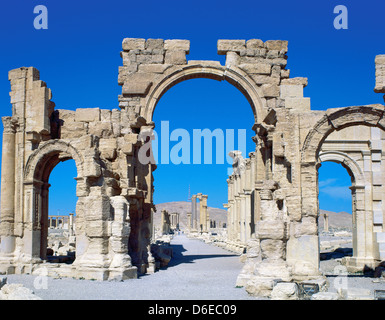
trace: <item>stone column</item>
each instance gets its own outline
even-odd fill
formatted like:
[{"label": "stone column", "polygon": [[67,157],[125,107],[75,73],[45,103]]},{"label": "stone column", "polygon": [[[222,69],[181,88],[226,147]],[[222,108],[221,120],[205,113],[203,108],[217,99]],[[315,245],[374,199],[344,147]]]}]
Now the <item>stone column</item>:
[{"label": "stone column", "polygon": [[73,236],[74,234],[74,224],[73,219],[74,215],[75,214],[71,213],[69,215],[69,227],[68,225],[69,231],[69,236]]},{"label": "stone column", "polygon": [[236,241],[240,241],[240,196],[238,195],[237,194],[234,198],[234,213],[233,217],[234,227],[234,240]]},{"label": "stone column", "polygon": [[209,215],[207,205],[207,200],[208,196],[206,195],[202,195],[201,200],[201,207],[202,211],[201,213],[202,221],[201,219],[202,228],[202,232],[208,233],[209,219]]},{"label": "stone column", "polygon": [[324,218],[324,231],[327,232],[329,231],[329,227],[328,214],[325,213],[323,216]]},{"label": "stone column", "polygon": [[240,205],[240,241],[245,244],[246,242],[246,232],[245,228],[246,224],[246,196],[243,194],[241,194],[239,203]]},{"label": "stone column", "polygon": [[109,242],[111,261],[109,268],[109,279],[122,279],[137,278],[137,268],[132,266],[131,258],[128,253],[129,234],[131,230],[129,212],[129,202],[124,196],[115,196],[110,198],[112,207],[114,208],[114,219],[111,224],[112,231]]},{"label": "stone column", "polygon": [[14,231],[14,223],[15,209],[14,205],[15,201],[15,129],[11,117],[3,117],[2,119],[4,127],[2,147],[1,181],[1,213],[0,234],[1,238],[0,251],[2,253],[8,254],[14,251],[15,246]]},{"label": "stone column", "polygon": [[187,231],[191,231],[191,225],[192,223],[191,218],[191,214],[189,211],[187,214]]},{"label": "stone column", "polygon": [[191,229],[193,230],[197,230],[197,203],[196,201],[197,197],[196,195],[192,195],[191,199],[192,207],[192,211],[191,216],[192,214]]},{"label": "stone column", "polygon": [[252,219],[251,210],[251,192],[250,190],[246,190],[245,193],[245,217],[246,215],[245,222],[245,244],[250,239],[251,235],[251,223],[252,225],[251,217]]},{"label": "stone column", "polygon": [[166,232],[166,214],[167,214],[166,210],[162,210],[161,213],[161,230],[162,234],[165,234]]}]

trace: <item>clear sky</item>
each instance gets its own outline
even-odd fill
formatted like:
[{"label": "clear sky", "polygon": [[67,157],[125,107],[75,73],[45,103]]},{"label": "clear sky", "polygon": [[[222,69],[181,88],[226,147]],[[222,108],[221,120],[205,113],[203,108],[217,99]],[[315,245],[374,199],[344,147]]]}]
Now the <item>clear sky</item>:
[{"label": "clear sky", "polygon": [[[308,77],[309,84],[304,91],[305,96],[311,97],[312,110],[324,110],[328,108],[377,103],[383,103],[382,96],[373,92],[375,78],[374,63],[375,55],[385,53],[385,27],[383,16],[385,5],[382,0],[264,1],[151,1],[73,1],[19,0],[9,1],[1,5],[2,17],[0,21],[0,116],[12,115],[9,94],[10,88],[7,76],[9,70],[23,66],[33,66],[40,70],[41,79],[52,89],[54,102],[57,108],[74,110],[81,107],[117,108],[121,87],[117,84],[118,67],[122,65],[120,55],[122,39],[127,37],[175,39],[189,39],[191,44],[189,60],[217,60],[224,64],[224,56],[217,56],[216,44],[218,39],[280,39],[289,41],[288,63],[287,68],[291,70],[291,77]],[[154,115],[157,131],[161,126],[161,121],[169,121],[170,130],[181,128],[190,131],[196,129],[245,129],[247,136],[246,152],[252,151],[251,128],[253,121],[251,109],[243,95],[228,83],[205,79],[197,80],[193,79],[179,84],[172,88],[163,96],[156,109]],[[221,207],[227,198],[227,186],[226,182],[228,163],[222,165],[160,165],[155,172],[155,203],[187,200],[189,184],[192,194],[200,192],[208,194],[208,206]],[[321,208],[337,211],[351,211],[351,199],[345,194],[350,181],[344,168],[325,165],[320,168],[320,194]],[[50,178],[51,187],[50,214],[73,212],[76,200],[74,182],[76,171],[71,160],[56,167]],[[35,30],[33,23],[36,16],[33,12],[35,5],[45,5],[48,10],[48,30]],[[335,30],[333,23],[337,15],[332,12],[337,5],[345,5],[348,10],[348,29]]]}]

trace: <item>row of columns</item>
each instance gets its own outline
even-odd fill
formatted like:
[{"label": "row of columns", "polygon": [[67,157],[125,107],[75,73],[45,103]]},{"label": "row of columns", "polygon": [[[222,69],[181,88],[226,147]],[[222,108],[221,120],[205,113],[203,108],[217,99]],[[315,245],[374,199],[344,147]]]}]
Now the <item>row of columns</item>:
[{"label": "row of columns", "polygon": [[[190,227],[190,231],[196,231],[204,233],[208,232],[210,227],[210,223],[208,210],[207,203],[208,196],[201,193],[195,194],[197,195],[192,195],[191,200],[192,205],[190,218],[189,216],[188,221],[188,226]],[[199,211],[199,215],[198,217],[197,202],[198,198],[200,206]]]},{"label": "row of columns", "polygon": [[228,213],[227,220],[227,234],[229,242],[230,241],[240,242],[245,245],[250,238],[251,234],[255,232],[255,222],[256,216],[254,212],[254,192],[253,188],[256,171],[256,162],[255,153],[250,153],[250,158],[244,159],[239,151],[233,151],[232,154],[234,161],[233,167],[234,169],[233,174],[229,176],[227,181],[228,185],[228,203],[224,204],[224,207],[227,208]]},{"label": "row of columns", "polygon": [[65,229],[65,223],[67,223],[67,228],[69,231],[71,237],[74,233],[74,213],[69,213],[69,216],[61,215],[48,216],[48,224],[49,228],[61,229]]}]

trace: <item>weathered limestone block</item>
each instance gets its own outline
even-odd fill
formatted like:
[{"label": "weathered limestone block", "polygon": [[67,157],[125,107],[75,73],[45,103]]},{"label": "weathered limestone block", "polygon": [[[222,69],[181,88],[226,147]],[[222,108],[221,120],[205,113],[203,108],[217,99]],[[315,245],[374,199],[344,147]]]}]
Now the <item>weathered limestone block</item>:
[{"label": "weathered limestone block", "polygon": [[295,110],[302,113],[303,112],[311,111],[310,110],[311,106],[310,102],[310,98],[303,97],[305,98],[285,98],[285,106],[286,108]]},{"label": "weathered limestone block", "polygon": [[312,295],[310,299],[313,300],[339,300],[340,298],[339,294],[335,292],[319,292],[317,293]]},{"label": "weathered limestone block", "polygon": [[190,42],[189,40],[185,40],[173,39],[171,40],[165,40],[164,44],[164,48],[165,50],[174,51],[182,51],[186,54],[189,54],[190,48]]},{"label": "weathered limestone block", "polygon": [[281,51],[285,53],[288,51],[288,41],[280,40],[269,40],[264,43],[265,47],[269,50],[276,50]]},{"label": "weathered limestone block", "polygon": [[162,39],[147,39],[145,44],[145,48],[148,50],[154,50],[152,49],[159,50],[164,49],[164,40]]},{"label": "weathered limestone block", "polygon": [[167,64],[178,65],[182,65],[187,64],[186,54],[185,51],[179,50],[175,51],[167,51],[165,55],[165,63]]},{"label": "weathered limestone block", "polygon": [[302,87],[306,87],[308,84],[308,78],[302,77],[294,77],[296,78],[291,78],[283,79],[282,81],[282,85],[301,85]]},{"label": "weathered limestone block", "polygon": [[164,73],[165,71],[166,70],[172,66],[171,64],[140,64],[139,67],[138,72],[143,73]]},{"label": "weathered limestone block", "polygon": [[127,155],[132,155],[134,150],[134,146],[138,143],[138,134],[125,134],[124,137],[123,141],[121,141],[120,147],[122,151],[123,152]]},{"label": "weathered limestone block", "polygon": [[280,221],[272,220],[261,220],[263,221],[258,221],[256,224],[256,236],[260,239],[269,239],[280,240],[284,239],[285,235],[285,226],[284,222]]},{"label": "weathered limestone block", "polygon": [[303,216],[301,222],[292,222],[290,225],[290,233],[293,234],[297,238],[304,235],[315,235],[319,232],[318,231],[316,220],[316,217],[310,216]]},{"label": "weathered limestone block", "polygon": [[255,274],[261,277],[264,277],[272,279],[280,279],[284,281],[288,281],[288,282],[292,280],[292,276],[290,271],[286,262],[282,260],[265,260],[260,263],[257,266],[256,271],[255,269]]},{"label": "weathered limestone block", "polygon": [[298,287],[296,283],[290,283],[280,282],[275,285],[271,293],[271,299],[274,300],[298,300],[299,298],[299,294]]},{"label": "weathered limestone block", "polygon": [[124,83],[130,76],[138,71],[138,65],[136,62],[135,64],[131,64],[128,66],[119,66],[118,77],[118,84],[120,85],[124,84]]},{"label": "weathered limestone block", "polygon": [[262,257],[262,259],[271,261],[272,260],[281,260],[285,258],[286,252],[285,254],[286,244],[282,241],[280,240],[264,239],[260,242]]},{"label": "weathered limestone block", "polygon": [[243,69],[245,71],[250,74],[262,74],[269,75],[271,72],[271,65],[267,63],[260,63],[252,64],[248,63],[250,64],[239,64],[239,68]]},{"label": "weathered limestone block", "polygon": [[245,289],[250,295],[258,297],[269,297],[274,286],[274,279],[261,277],[257,276],[253,275],[255,276],[251,276],[251,278],[247,283],[245,287]]},{"label": "weathered limestone block", "polygon": [[229,51],[226,54],[226,60],[225,65],[228,66],[233,65],[237,66],[240,62],[241,59],[240,58],[239,54],[237,52]]},{"label": "weathered limestone block", "polygon": [[293,269],[293,273],[297,276],[303,276],[314,275],[318,274],[319,262],[319,250],[315,250],[315,248],[319,248],[318,239],[318,235],[305,235],[298,237],[290,237],[287,243],[286,259],[288,263]]},{"label": "weathered limestone block", "polygon": [[218,54],[220,55],[224,55],[225,54],[229,51],[238,52],[242,52],[240,51],[246,50],[246,41],[244,40],[218,40],[217,45]]},{"label": "weathered limestone block", "polygon": [[264,42],[262,40],[258,39],[251,39],[246,42],[246,48],[249,49],[254,49],[263,48],[264,46]]},{"label": "weathered limestone block", "polygon": [[125,81],[124,82],[122,90],[122,94],[125,95],[130,95],[143,94],[147,93],[153,82],[153,74],[147,73],[134,73],[130,78]]},{"label": "weathered limestone block", "polygon": [[254,74],[251,76],[257,85],[269,84],[278,86],[280,82],[280,79],[276,77],[272,77],[268,75],[256,74]]},{"label": "weathered limestone block", "polygon": [[146,41],[145,39],[133,38],[125,38],[122,43],[122,46],[123,50],[127,51],[130,50],[144,50]]},{"label": "weathered limestone block", "polygon": [[35,295],[33,291],[25,287],[21,284],[6,284],[1,288],[0,293],[0,300],[42,300],[41,298]]},{"label": "weathered limestone block", "polygon": [[303,86],[301,85],[286,85],[281,83],[280,90],[280,97],[284,99],[289,98],[303,98]]},{"label": "weathered limestone block", "polygon": [[100,109],[98,108],[79,108],[77,109],[76,110],[75,117],[75,121],[80,122],[87,122],[100,121]]},{"label": "weathered limestone block", "polygon": [[284,79],[288,79],[290,75],[290,70],[282,69],[281,70],[281,78]]},{"label": "weathered limestone block", "polygon": [[[138,62],[137,64],[136,58],[137,56],[134,51],[122,51],[121,50],[120,55],[123,61],[123,66],[126,67],[133,66],[133,68],[137,68]],[[119,68],[120,70],[120,67]]]},{"label": "weathered limestone block", "polygon": [[279,97],[280,95],[280,88],[278,85],[270,84],[263,84],[262,87],[262,89],[264,97]]},{"label": "weathered limestone block", "polygon": [[101,157],[106,159],[111,160],[115,159],[117,155],[116,153],[117,143],[116,139],[112,138],[110,139],[100,139],[99,144],[99,149],[101,153]]},{"label": "weathered limestone block", "polygon": [[374,91],[378,93],[385,93],[385,55],[377,55],[375,59],[375,63],[376,73],[375,71],[376,79],[375,87]]},{"label": "weathered limestone block", "polygon": [[88,134],[96,136],[102,138],[108,138],[113,136],[113,132],[112,123],[110,122],[105,121],[103,122],[99,121],[97,122],[90,122],[88,126]]}]

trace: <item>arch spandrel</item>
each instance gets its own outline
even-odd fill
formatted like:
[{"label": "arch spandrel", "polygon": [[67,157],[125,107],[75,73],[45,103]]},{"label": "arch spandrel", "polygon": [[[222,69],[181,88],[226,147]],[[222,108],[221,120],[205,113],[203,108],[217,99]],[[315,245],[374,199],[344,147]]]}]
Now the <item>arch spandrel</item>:
[{"label": "arch spandrel", "polygon": [[254,115],[255,121],[262,121],[266,113],[266,103],[260,88],[255,83],[250,76],[240,69],[234,66],[223,66],[215,61],[208,61],[203,64],[201,63],[191,63],[175,70],[153,85],[147,96],[145,103],[145,107],[142,116],[146,119],[148,123],[152,121],[153,114],[157,104],[160,99],[170,88],[183,81],[195,78],[206,78],[219,81],[227,81],[241,91],[250,104]]}]

